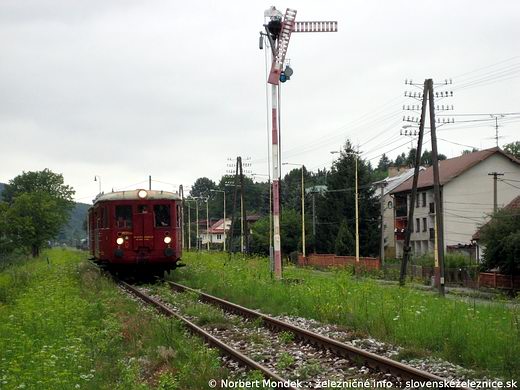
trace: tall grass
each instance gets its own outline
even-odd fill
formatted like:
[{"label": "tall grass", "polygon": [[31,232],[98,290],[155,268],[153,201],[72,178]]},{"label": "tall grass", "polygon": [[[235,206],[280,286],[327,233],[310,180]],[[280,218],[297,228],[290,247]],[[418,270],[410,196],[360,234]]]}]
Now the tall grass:
[{"label": "tall grass", "polygon": [[181,325],[176,321],[157,316],[154,312],[142,310],[138,304],[120,293],[113,283],[84,261],[82,252],[57,249],[44,253],[41,259],[30,260],[8,267],[0,273],[0,389],[26,388],[37,389],[74,389],[78,388],[97,389],[204,389],[209,379],[222,377],[225,373],[220,367],[216,352],[205,347],[199,340],[187,336]]},{"label": "tall grass", "polygon": [[224,254],[189,253],[183,256],[188,266],[175,272],[173,279],[188,285],[253,308],[259,308],[268,313],[303,316],[324,322],[338,324],[367,333],[377,338],[411,348],[419,348],[469,368],[508,378],[520,378],[520,309],[494,304],[484,304],[446,299],[405,287],[385,286],[368,279],[358,279],[345,270],[336,270],[329,273],[320,273],[288,266],[284,270],[284,278],[299,279],[301,283],[286,283],[273,280],[269,271],[268,261],[264,258],[235,256],[231,258]]}]

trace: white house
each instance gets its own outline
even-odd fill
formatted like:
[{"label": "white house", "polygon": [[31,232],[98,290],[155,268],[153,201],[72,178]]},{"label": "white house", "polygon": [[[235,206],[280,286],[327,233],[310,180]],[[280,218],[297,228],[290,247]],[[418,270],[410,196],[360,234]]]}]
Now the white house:
[{"label": "white house", "polygon": [[[476,230],[487,221],[494,208],[494,172],[501,174],[497,180],[497,208],[504,207],[520,194],[520,161],[498,148],[492,148],[441,161],[439,167],[442,206],[444,225],[444,242],[447,250],[457,248],[470,248],[475,247],[472,237]],[[412,224],[413,230],[411,241],[412,252],[417,256],[434,250],[435,226],[435,212],[433,192],[433,167],[429,168],[419,173],[418,190]],[[394,205],[396,252],[396,257],[403,257],[404,230],[408,224],[408,214],[413,176],[395,188],[391,193],[394,198]]]},{"label": "white house", "polygon": [[224,244],[225,235],[229,232],[231,225],[231,219],[226,218],[225,229],[225,234],[224,232],[224,221],[222,218],[210,226],[209,230],[209,234],[205,230],[200,234],[201,238],[201,244],[206,245],[209,239],[210,244]]}]

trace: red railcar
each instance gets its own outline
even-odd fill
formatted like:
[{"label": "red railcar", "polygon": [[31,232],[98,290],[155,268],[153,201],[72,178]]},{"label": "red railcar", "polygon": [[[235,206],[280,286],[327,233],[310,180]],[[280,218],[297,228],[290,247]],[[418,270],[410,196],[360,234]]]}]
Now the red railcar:
[{"label": "red railcar", "polygon": [[145,190],[139,190],[115,192],[98,195],[89,211],[88,216],[90,252],[94,260],[120,270],[133,270],[137,268],[156,273],[161,273],[176,268],[181,257],[182,251],[181,222],[181,198],[173,192]]}]

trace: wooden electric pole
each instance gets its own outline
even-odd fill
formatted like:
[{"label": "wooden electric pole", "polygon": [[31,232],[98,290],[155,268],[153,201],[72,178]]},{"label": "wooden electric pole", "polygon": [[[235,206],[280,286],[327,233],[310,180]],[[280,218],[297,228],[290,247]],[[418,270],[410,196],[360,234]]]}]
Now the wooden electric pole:
[{"label": "wooden electric pole", "polygon": [[432,152],[432,159],[434,182],[434,193],[435,215],[435,229],[437,229],[437,257],[435,267],[436,274],[436,282],[438,283],[439,293],[444,296],[445,290],[444,286],[445,282],[444,261],[444,231],[443,220],[442,201],[440,187],[439,167],[437,143],[435,119],[434,99],[433,90],[433,83],[432,79],[425,80],[428,84],[429,104],[430,123]]},{"label": "wooden electric pole", "polygon": [[233,239],[236,227],[236,213],[238,197],[238,191],[240,191],[240,207],[241,211],[240,216],[240,252],[248,252],[248,240],[247,217],[245,208],[244,189],[244,179],[243,175],[242,158],[237,156],[236,164],[234,186],[233,206],[231,218],[231,224],[228,245],[229,253],[234,252],[233,247]]},{"label": "wooden electric pole", "polygon": [[387,184],[385,181],[381,182],[380,207],[380,219],[381,227],[380,248],[380,257],[381,267],[384,268],[385,255],[384,250],[385,252],[384,239],[385,234],[384,231],[384,213],[385,209],[384,200],[384,188]]},{"label": "wooden electric pole", "polygon": [[496,172],[488,173],[489,176],[493,176],[493,209],[494,213],[496,213],[498,209],[497,190],[497,184],[498,176],[502,176],[505,174],[503,173],[499,173],[495,171]]},{"label": "wooden electric pole", "polygon": [[440,187],[440,181],[436,129],[433,83],[432,78],[424,81],[418,144],[415,159],[415,165],[411,197],[409,206],[408,219],[405,235],[404,252],[400,276],[400,285],[404,285],[406,274],[407,263],[410,257],[411,248],[410,241],[412,231],[414,210],[416,202],[418,177],[422,150],[422,144],[424,135],[425,115],[426,111],[427,99],[429,104],[430,129],[432,148],[432,162],[434,191],[436,248],[437,255],[435,259],[435,279],[441,295],[445,294],[444,245],[444,234],[442,204],[442,197]]},{"label": "wooden electric pole", "polygon": [[427,101],[428,85],[427,80],[424,83],[422,99],[421,116],[419,126],[419,134],[417,148],[415,157],[413,181],[408,213],[407,225],[405,231],[405,237],[403,251],[403,258],[401,264],[399,283],[402,287],[405,283],[407,264],[409,260],[411,251],[410,242],[412,230],[412,223],[414,215],[415,201],[417,194],[417,186],[419,173],[420,163],[424,133],[424,129],[426,109]]}]

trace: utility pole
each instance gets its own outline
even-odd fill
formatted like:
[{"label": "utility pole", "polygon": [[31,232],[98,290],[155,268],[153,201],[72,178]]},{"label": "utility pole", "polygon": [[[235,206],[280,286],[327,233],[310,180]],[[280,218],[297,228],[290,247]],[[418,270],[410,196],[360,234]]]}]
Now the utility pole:
[{"label": "utility pole", "polygon": [[302,173],[301,178],[301,185],[302,189],[301,193],[302,201],[302,253],[304,259],[306,256],[306,252],[305,231],[305,197],[304,176],[304,166],[302,165],[301,169]]},{"label": "utility pole", "polygon": [[496,147],[499,147],[499,138],[502,138],[500,137],[499,136],[499,129],[498,120],[499,118],[503,118],[506,115],[502,114],[490,114],[491,118],[494,118],[495,120],[495,135]]},{"label": "utility pole", "polygon": [[[359,263],[360,259],[359,254],[359,244],[360,240],[359,233],[359,206],[358,199],[359,201],[358,184],[358,164],[359,152],[355,151],[353,152],[345,152],[345,155],[353,155],[355,159],[355,218],[355,243],[356,259],[356,263]],[[341,151],[330,151],[331,154],[341,153]]]},{"label": "utility pole", "polygon": [[191,212],[190,203],[188,200],[187,204],[188,202],[188,251],[191,251]]},{"label": "utility pole", "polygon": [[385,257],[385,251],[384,240],[385,236],[384,227],[384,213],[385,209],[384,194],[384,187],[388,184],[382,180],[381,185],[380,203],[381,227],[380,252],[380,255],[381,267],[384,267]]},{"label": "utility pole", "polygon": [[356,153],[354,159],[355,157],[355,219],[356,247],[356,263],[359,263],[360,260],[359,255],[359,209],[358,200],[359,196],[358,191],[358,154]]},{"label": "utility pole", "polygon": [[237,199],[237,193],[240,187],[240,207],[241,211],[240,228],[241,232],[240,243],[242,253],[248,251],[248,240],[247,217],[245,209],[244,196],[244,183],[242,163],[242,158],[238,156],[236,162],[234,189],[233,205],[231,221],[231,225],[229,243],[228,247],[230,252],[232,252],[232,242],[236,225],[235,224],[236,207]]},{"label": "utility pole", "polygon": [[181,241],[182,249],[184,250],[186,246],[185,245],[185,235],[184,216],[184,202],[185,204],[184,198],[183,185],[179,185],[179,195],[181,198],[181,217],[180,215],[181,223]]},{"label": "utility pole", "polygon": [[210,242],[209,223],[209,197],[208,197],[204,200],[206,200],[206,231],[207,247],[208,252],[210,249]]},{"label": "utility pole", "polygon": [[99,190],[98,194],[101,194],[102,190],[101,181],[101,177],[99,175],[95,175],[94,177],[94,181],[97,181],[99,185]]},{"label": "utility pole", "polygon": [[[436,264],[436,271],[438,268],[439,274],[439,292],[443,297],[445,293],[444,283],[445,285],[444,256],[444,231],[443,220],[442,201],[440,189],[439,166],[437,144],[434,101],[433,90],[433,82],[432,78],[427,80],[429,95],[429,104],[430,124],[432,151],[432,158],[434,182],[434,195],[436,228],[438,228],[437,237],[438,264]],[[419,157],[420,160],[420,154],[417,153]]]},{"label": "utility pole", "polygon": [[488,173],[488,176],[493,176],[493,211],[495,214],[498,210],[497,188],[497,177],[500,176],[504,176],[504,173],[499,173],[495,171],[496,172]]},{"label": "utility pole", "polygon": [[287,9],[285,14],[282,20],[282,14],[274,6],[264,12],[264,16],[271,18],[269,23],[264,25],[266,33],[260,33],[261,37],[266,36],[269,41],[272,53],[272,64],[268,79],[268,83],[272,85],[271,91],[272,117],[272,174],[273,179],[272,188],[273,208],[274,271],[276,280],[282,278],[281,244],[279,195],[280,185],[280,148],[279,141],[280,137],[278,124],[279,120],[278,112],[279,104],[279,90],[278,88],[280,81],[284,82],[289,79],[293,71],[287,66],[284,71],[285,59],[292,31],[293,32],[332,32],[337,31],[337,22],[295,22],[297,11],[292,9]]},{"label": "utility pole", "polygon": [[316,191],[313,191],[312,194],[312,225],[313,233],[314,253],[316,253],[316,222],[315,203],[315,197]]},{"label": "utility pole", "polygon": [[198,202],[198,198],[195,198],[196,210],[196,235],[197,243],[196,248],[198,252],[200,250],[200,246],[199,227],[199,211]]},{"label": "utility pole", "polygon": [[[406,230],[405,234],[404,253],[403,260],[401,266],[400,285],[404,285],[406,273],[406,267],[411,253],[410,241],[412,230],[412,225],[417,193],[417,186],[422,150],[422,145],[424,133],[426,106],[429,102],[429,112],[430,128],[432,148],[432,164],[434,187],[435,221],[435,245],[437,253],[435,263],[435,278],[441,295],[445,294],[444,246],[444,233],[442,203],[440,184],[439,166],[436,131],[435,109],[434,100],[433,79],[426,79],[424,83],[422,95],[414,93],[405,94],[405,96],[416,98],[422,98],[421,115],[419,122],[419,135],[415,161],[415,165],[412,190]],[[440,98],[453,96],[453,92],[448,93],[440,92]],[[442,123],[453,123],[453,121],[443,119]],[[411,82],[406,81],[406,84],[415,85]],[[439,96],[438,91],[434,96]],[[448,85],[447,79],[444,85]],[[413,122],[413,117],[412,120],[407,120]]]},{"label": "utility pole", "polygon": [[412,230],[412,224],[415,206],[415,199],[417,195],[417,187],[419,172],[421,153],[422,155],[422,148],[427,100],[428,85],[427,80],[424,83],[422,98],[421,117],[419,124],[419,134],[414,167],[414,172],[411,196],[408,213],[407,225],[405,231],[405,238],[403,248],[403,258],[401,264],[399,283],[402,287],[405,283],[407,264],[410,258],[411,247],[410,246],[410,242]]},{"label": "utility pole", "polygon": [[247,252],[244,242],[248,245],[247,234],[247,218],[244,207],[244,182],[242,161],[240,157],[239,171],[240,177],[240,200],[241,206],[240,204],[241,210],[241,253]]},{"label": "utility pole", "polygon": [[306,256],[306,252],[305,229],[305,196],[304,173],[304,164],[298,164],[285,162],[281,165],[293,165],[300,166],[301,170],[301,199],[302,221],[302,255],[304,259]]}]

